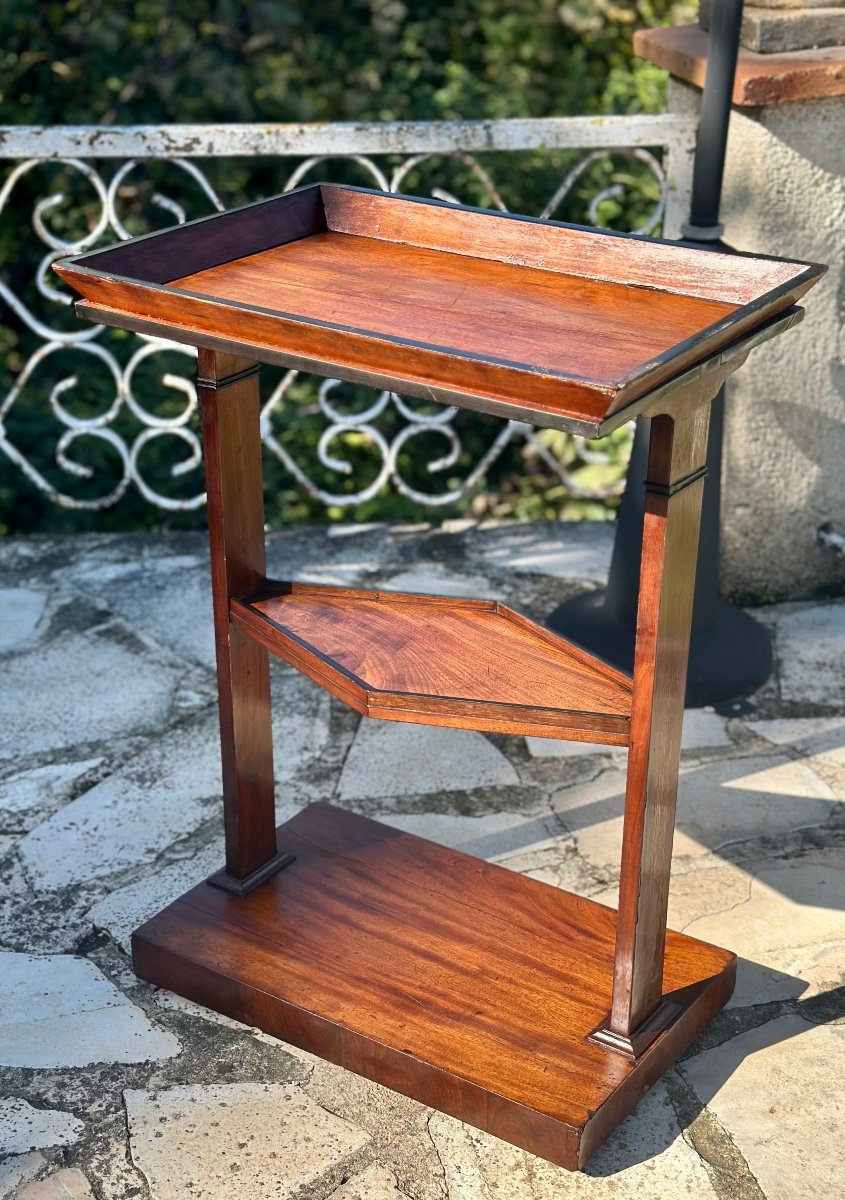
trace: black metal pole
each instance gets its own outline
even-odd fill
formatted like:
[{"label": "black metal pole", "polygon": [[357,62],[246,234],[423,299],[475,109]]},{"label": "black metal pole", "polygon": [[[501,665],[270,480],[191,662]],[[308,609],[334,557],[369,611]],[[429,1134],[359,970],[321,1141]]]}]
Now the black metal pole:
[{"label": "black metal pole", "polygon": [[[708,473],[704,491],[686,702],[689,707],[712,705],[729,714],[744,710],[746,698],[770,676],[772,665],[771,639],[767,630],[741,610],[722,600],[719,594],[719,530],[724,388],[714,401],[707,460]],[[639,419],[624,494],[620,510],[607,587],[575,597],[559,606],[548,618],[548,625],[626,670],[632,670],[639,577],[648,430],[647,419]],[[719,213],[731,103],[743,6],[742,0],[714,0],[708,46],[708,61],[694,165],[690,219],[683,227],[684,241],[725,252]]]},{"label": "black metal pole", "polygon": [[744,0],[714,0],[708,41],[707,68],[702,100],[693,174],[690,219],[683,227],[684,237],[694,241],[719,241],[723,230],[719,215],[733,86],[738,52]]}]

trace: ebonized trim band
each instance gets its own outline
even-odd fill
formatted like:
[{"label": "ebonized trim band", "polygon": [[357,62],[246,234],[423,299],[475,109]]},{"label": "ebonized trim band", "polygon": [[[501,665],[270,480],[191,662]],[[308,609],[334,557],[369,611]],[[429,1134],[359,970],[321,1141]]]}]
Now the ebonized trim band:
[{"label": "ebonized trim band", "polygon": [[707,476],[707,466],[705,465],[667,485],[656,483],[646,480],[644,485],[647,493],[663,497],[671,497],[698,480]]},{"label": "ebonized trim band", "polygon": [[215,379],[210,379],[198,376],[197,383],[199,387],[210,390],[222,390],[242,380],[259,373],[260,369],[260,363],[253,363],[249,367],[221,378]]}]

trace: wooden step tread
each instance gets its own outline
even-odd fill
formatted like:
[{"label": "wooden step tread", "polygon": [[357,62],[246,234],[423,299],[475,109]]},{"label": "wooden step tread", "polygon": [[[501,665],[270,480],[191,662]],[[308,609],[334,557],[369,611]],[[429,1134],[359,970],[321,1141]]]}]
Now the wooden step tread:
[{"label": "wooden step tread", "polygon": [[348,589],[304,584],[268,584],[261,595],[246,601],[232,601],[231,618],[237,626],[365,715],[401,721],[627,745],[631,705],[631,678],[496,601]]}]

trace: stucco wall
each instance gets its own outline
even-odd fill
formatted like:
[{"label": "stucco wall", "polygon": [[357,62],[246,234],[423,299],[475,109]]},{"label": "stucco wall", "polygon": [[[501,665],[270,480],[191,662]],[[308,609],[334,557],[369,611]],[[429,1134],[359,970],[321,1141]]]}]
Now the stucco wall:
[{"label": "stucco wall", "polygon": [[[845,535],[845,96],[753,109],[733,109],[721,213],[726,241],[739,249],[830,264],[829,273],[805,299],[805,323],[753,353],[730,385],[726,415],[722,503],[722,589],[725,594],[757,599],[803,598],[845,588],[845,559],[816,543],[816,529],[827,521]],[[699,91],[674,79],[670,84],[670,111],[688,111],[699,103]]]}]

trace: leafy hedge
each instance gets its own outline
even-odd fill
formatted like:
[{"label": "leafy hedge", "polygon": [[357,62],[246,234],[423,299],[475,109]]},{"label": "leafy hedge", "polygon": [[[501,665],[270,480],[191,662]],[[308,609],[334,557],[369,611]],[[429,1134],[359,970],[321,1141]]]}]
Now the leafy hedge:
[{"label": "leafy hedge", "polygon": [[[321,3],[217,0],[134,0],[69,0],[37,4],[8,0],[0,9],[0,97],[6,122],[33,125],[445,119],[660,111],[663,101],[663,73],[631,57],[631,31],[641,25],[689,20],[691,5],[662,0],[572,0],[562,3],[549,0],[455,0],[450,5],[429,0],[325,0]],[[131,490],[111,509],[91,514],[58,509],[46,499],[0,454],[0,531],[201,525],[202,512],[169,516],[150,507]],[[469,509],[524,516],[608,515],[607,506],[573,500],[538,458],[517,441],[468,501],[439,511],[445,516]],[[0,225],[0,269],[8,282],[31,276],[44,251],[28,228],[33,205],[49,191],[65,189],[65,207],[50,214],[50,227],[76,237],[92,218],[91,198],[59,166],[46,166],[17,187],[14,210]],[[58,479],[52,459],[58,425],[47,407],[50,390],[69,371],[60,354],[41,367],[9,415],[10,436],[44,473]],[[537,213],[573,160],[571,153],[487,157],[486,161],[510,209]],[[276,435],[329,491],[360,486],[372,456],[352,439],[343,447],[361,468],[350,480],[314,469],[313,455],[323,420],[314,410],[314,382],[303,379]],[[582,221],[589,192],[620,179],[636,184],[624,201],[609,199],[600,211],[604,222],[626,229],[637,223],[652,202],[647,171],[631,182],[621,161],[608,159],[598,165],[557,216]],[[280,164],[251,158],[202,164],[227,206],[280,190]],[[268,518],[270,522],[323,519],[326,510],[303,494],[282,468],[268,462]],[[14,317],[0,332],[0,397],[5,395],[37,343]],[[134,233],[150,227],[149,201],[158,168],[145,169],[145,180],[128,181],[121,200],[127,225]],[[390,493],[361,506],[328,511],[329,519],[420,516],[410,500]],[[484,417],[460,415],[464,452],[454,471],[465,472],[489,443],[494,425]],[[84,394],[72,396],[77,415],[101,411],[109,401],[110,379],[95,370]],[[427,192],[442,179],[455,188],[455,164],[433,163],[404,189]],[[172,493],[168,457],[151,444],[146,453],[148,477]],[[460,196],[468,203],[487,203],[475,177],[466,174]],[[109,472],[109,448],[89,445],[86,460],[99,471]],[[43,319],[57,320],[33,287],[23,298]],[[116,333],[110,346],[125,355],[131,341]],[[189,218],[208,211],[198,191]],[[197,490],[196,476],[183,480],[187,495]],[[433,457],[444,449],[431,434]],[[419,464],[407,462],[409,478]]]},{"label": "leafy hedge", "polygon": [[30,124],[198,122],[445,119],[658,111],[662,98],[661,74],[647,64],[631,60],[631,31],[637,26],[684,20],[691,6],[667,0],[568,0],[453,0],[448,5],[439,0],[326,0],[290,3],[283,0],[180,0],[115,3],[111,0],[6,0],[0,19],[3,104],[7,120]]}]

